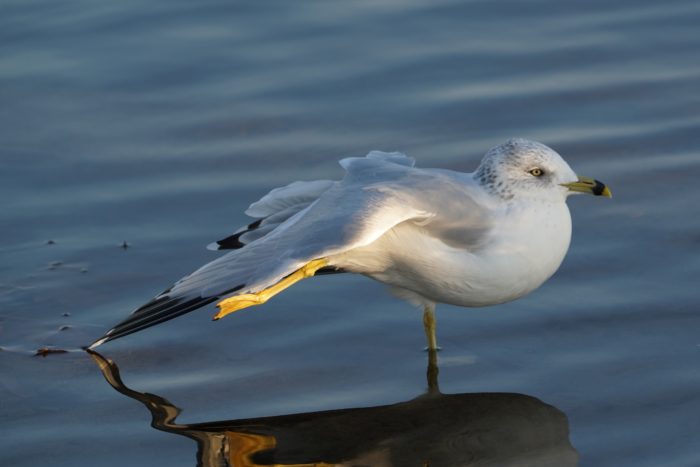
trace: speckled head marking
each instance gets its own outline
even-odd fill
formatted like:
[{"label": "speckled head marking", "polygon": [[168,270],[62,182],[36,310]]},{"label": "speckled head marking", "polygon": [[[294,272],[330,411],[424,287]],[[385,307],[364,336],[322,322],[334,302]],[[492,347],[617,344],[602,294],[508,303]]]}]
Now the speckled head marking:
[{"label": "speckled head marking", "polygon": [[485,188],[492,193],[508,200],[522,197],[551,199],[556,196],[564,199],[567,195],[567,190],[559,184],[577,180],[576,175],[560,155],[550,148],[540,143],[523,139],[511,139],[500,145],[492,148],[486,153],[474,175],[475,179]]}]

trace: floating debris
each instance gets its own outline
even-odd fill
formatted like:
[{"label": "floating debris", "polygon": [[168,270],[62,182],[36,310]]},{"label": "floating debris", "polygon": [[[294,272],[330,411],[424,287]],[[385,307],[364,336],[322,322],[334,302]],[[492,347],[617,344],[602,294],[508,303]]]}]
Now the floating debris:
[{"label": "floating debris", "polygon": [[69,351],[61,349],[56,349],[48,348],[44,347],[37,350],[34,356],[40,356],[45,357],[49,355],[50,354],[55,354],[66,353]]}]

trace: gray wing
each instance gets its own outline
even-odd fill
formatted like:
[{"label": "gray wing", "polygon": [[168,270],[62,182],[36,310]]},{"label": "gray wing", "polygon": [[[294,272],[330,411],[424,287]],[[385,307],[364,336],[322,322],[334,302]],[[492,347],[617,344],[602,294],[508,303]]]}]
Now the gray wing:
[{"label": "gray wing", "polygon": [[284,187],[274,189],[258,201],[254,203],[246,210],[246,214],[256,219],[256,220],[239,229],[231,235],[207,246],[211,250],[221,250],[238,249],[263,237],[271,232],[287,220],[307,207],[315,201],[335,183],[329,179],[304,182],[294,182]]},{"label": "gray wing", "polygon": [[[459,238],[459,228],[469,216],[475,218],[483,216],[470,184],[454,172],[413,169],[413,160],[399,153],[382,153],[375,150],[366,157],[342,159],[341,164],[347,171],[341,182],[322,181],[294,184],[275,190],[250,207],[247,213],[260,217],[260,229],[267,220],[273,227],[257,237],[239,236],[242,246],[207,264],[184,278],[137,310],[126,320],[111,330],[92,346],[138,331],[181,315],[217,300],[244,293],[256,292],[270,286],[314,259],[330,256],[372,243],[393,227],[403,222],[415,222],[425,226],[432,235]],[[454,215],[461,216],[463,222],[455,223]],[[256,229],[250,227],[245,235],[252,234]],[[311,192],[318,192],[318,197],[312,200]],[[274,220],[275,214],[285,220]]]},{"label": "gray wing", "polygon": [[[211,250],[221,250],[238,249],[265,236],[296,214],[308,207],[314,202],[325,192],[333,186],[334,180],[316,180],[314,181],[300,181],[294,182],[284,187],[274,189],[258,201],[252,204],[245,213],[256,220],[240,228],[231,235],[208,245],[207,248]],[[375,161],[389,162],[395,164],[408,167],[413,167],[415,163],[414,159],[398,152],[371,151],[365,158]],[[352,165],[352,161],[362,160],[364,158],[349,158],[341,161],[341,164]]]}]

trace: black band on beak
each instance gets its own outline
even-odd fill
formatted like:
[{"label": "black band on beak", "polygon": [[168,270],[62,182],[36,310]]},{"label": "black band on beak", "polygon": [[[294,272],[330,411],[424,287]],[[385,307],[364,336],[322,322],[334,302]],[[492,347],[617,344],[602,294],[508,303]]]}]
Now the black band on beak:
[{"label": "black band on beak", "polygon": [[601,182],[597,180],[594,180],[595,184],[596,185],[592,188],[592,192],[595,196],[599,196],[603,194],[606,188],[606,185]]}]

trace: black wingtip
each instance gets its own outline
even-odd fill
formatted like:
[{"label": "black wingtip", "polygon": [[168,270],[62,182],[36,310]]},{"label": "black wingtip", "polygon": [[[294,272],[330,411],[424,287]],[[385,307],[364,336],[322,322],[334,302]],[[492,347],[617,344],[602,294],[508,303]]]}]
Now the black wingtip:
[{"label": "black wingtip", "polygon": [[200,296],[186,300],[183,298],[173,298],[165,296],[161,296],[149,302],[135,311],[130,317],[120,323],[110,330],[102,337],[91,344],[88,349],[93,349],[105,343],[125,336],[148,328],[175,318],[211,303],[217,299],[217,296],[209,297],[202,297]]},{"label": "black wingtip", "polygon": [[243,247],[246,244],[240,241],[241,236],[260,227],[263,219],[259,219],[249,224],[244,230],[233,234],[225,238],[214,243],[210,244],[209,249],[217,250],[232,249],[238,249]]},{"label": "black wingtip", "polygon": [[314,274],[315,276],[324,275],[339,274],[346,273],[347,271],[341,268],[337,268],[333,266],[327,266],[317,270]]}]

